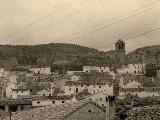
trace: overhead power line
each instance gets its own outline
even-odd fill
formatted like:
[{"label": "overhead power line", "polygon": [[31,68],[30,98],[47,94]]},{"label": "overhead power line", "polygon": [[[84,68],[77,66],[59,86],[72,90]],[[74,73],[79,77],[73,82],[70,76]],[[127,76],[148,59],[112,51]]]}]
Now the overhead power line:
[{"label": "overhead power line", "polygon": [[[145,5],[141,7],[127,12],[117,17],[113,17],[109,19],[107,19],[102,22],[92,26],[90,27],[96,27],[100,25],[102,25],[111,21],[125,16],[138,11],[145,8],[156,4],[160,2],[160,0],[156,0],[158,1],[155,1],[149,4]],[[61,39],[59,40],[64,40],[73,36],[81,33],[87,30],[89,30],[89,28],[85,29],[84,29],[80,31],[73,33],[70,35],[68,35],[64,37]]]},{"label": "overhead power line", "polygon": [[[120,22],[128,19],[133,18],[133,17],[143,13],[147,11],[155,8],[155,6],[148,8],[142,11],[129,16],[118,20],[118,21],[112,23],[107,25],[105,25],[96,29],[94,29],[94,30],[84,34],[78,37],[68,40],[69,41],[71,41],[82,38],[88,35],[89,34],[94,33],[101,30],[108,28],[111,26],[116,24]],[[157,5],[156,7],[158,7]]]},{"label": "overhead power line", "polygon": [[[29,35],[30,35],[39,31],[43,28],[47,26],[49,26],[53,24],[55,24],[65,19],[73,16],[80,12],[82,12],[82,11],[87,9],[91,7],[96,3],[94,2],[86,6],[84,6],[84,8],[74,12],[71,14],[65,16],[56,21],[49,23],[48,24],[37,29],[31,33],[29,33],[20,38],[19,39],[22,39],[28,36]],[[16,40],[12,41],[12,43],[13,43],[18,40],[17,38]],[[104,1],[102,0],[99,2]]]},{"label": "overhead power line", "polygon": [[[160,30],[160,27],[156,28],[155,28],[151,30],[145,32],[131,37],[124,39],[125,43],[127,41],[130,41],[134,39],[139,37],[144,36],[147,34]],[[106,45],[98,48],[96,49],[101,49],[115,44],[115,42],[113,42],[111,43]]]},{"label": "overhead power line", "polygon": [[23,27],[16,31],[11,33],[7,36],[2,39],[1,41],[8,39],[14,35],[23,31],[23,30],[28,28],[38,23],[39,22],[44,20],[49,17],[53,15],[59,11],[70,6],[75,3],[79,1],[75,0],[63,6],[48,14],[44,16],[29,24]]}]

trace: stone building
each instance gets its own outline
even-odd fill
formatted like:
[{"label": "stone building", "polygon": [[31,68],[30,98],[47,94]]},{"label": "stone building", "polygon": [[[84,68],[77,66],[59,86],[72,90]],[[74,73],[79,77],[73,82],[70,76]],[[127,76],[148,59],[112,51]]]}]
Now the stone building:
[{"label": "stone building", "polygon": [[18,98],[26,96],[29,96],[30,94],[30,90],[28,89],[19,89],[15,88],[17,89],[12,89],[11,98],[15,99]]},{"label": "stone building", "polygon": [[145,73],[145,64],[143,63],[137,63],[135,64],[130,64],[123,66],[121,67],[123,68],[117,68],[117,73],[121,74],[125,74],[128,73],[132,75],[144,75]]},{"label": "stone building", "polygon": [[[40,107],[33,109],[25,111],[20,112],[12,116],[12,120],[37,120],[41,119],[50,120],[114,120],[116,119],[115,110],[115,97],[113,96],[110,96],[106,97],[106,108],[101,107],[90,99],[86,99],[76,102],[67,103],[56,106],[52,106]],[[10,118],[6,119],[8,120]]]},{"label": "stone building", "polygon": [[113,50],[105,52],[106,56],[106,58],[108,58],[110,62],[111,66],[112,66],[116,67],[120,65],[120,66],[125,64],[126,59],[126,55],[125,44],[120,38],[115,44],[115,50]]},{"label": "stone building", "polygon": [[160,88],[124,88],[120,89],[119,97],[120,96],[124,96],[129,93],[129,94],[136,95],[136,96],[141,98],[148,97],[160,96]]},{"label": "stone building", "polygon": [[51,68],[49,67],[37,67],[39,66],[30,68],[30,71],[34,72],[35,74],[39,74],[50,75],[51,73]]},{"label": "stone building", "polygon": [[4,68],[0,68],[0,77],[7,77],[9,75],[9,71]]},{"label": "stone building", "polygon": [[88,72],[95,71],[103,73],[104,72],[110,72],[110,71],[109,67],[105,66],[83,66],[83,72]]},{"label": "stone building", "polygon": [[107,91],[105,92],[109,95],[112,95],[113,93],[113,86],[110,82],[106,83],[99,82],[93,83],[95,82],[81,82],[77,81],[79,82],[71,81],[66,81],[65,88],[64,86],[65,91],[65,95],[72,95],[77,94],[85,90],[86,90],[90,93],[92,94],[102,91]]},{"label": "stone building", "polygon": [[55,96],[41,97],[33,98],[32,102],[32,106],[35,107],[39,107],[53,105],[60,105],[65,103],[74,102],[77,100],[74,101],[73,96],[68,96],[64,95],[62,96]]}]

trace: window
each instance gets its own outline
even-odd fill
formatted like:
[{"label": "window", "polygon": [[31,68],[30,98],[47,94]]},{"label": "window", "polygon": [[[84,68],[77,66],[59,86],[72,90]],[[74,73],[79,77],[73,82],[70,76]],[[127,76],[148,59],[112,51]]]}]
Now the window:
[{"label": "window", "polygon": [[76,88],[76,93],[78,93],[78,88]]},{"label": "window", "polygon": [[90,109],[87,111],[91,113],[92,112]]},{"label": "window", "polygon": [[89,87],[89,85],[86,86]]},{"label": "window", "polygon": [[62,101],[62,103],[65,103],[65,101]]},{"label": "window", "polygon": [[18,93],[18,91],[15,92]]},{"label": "window", "polygon": [[100,101],[102,101],[102,98],[100,98]]},{"label": "window", "polygon": [[55,104],[55,101],[52,101],[52,104]]},{"label": "window", "polygon": [[39,100],[38,102],[37,100],[37,104],[40,104]]},{"label": "window", "polygon": [[101,88],[101,86],[98,87]]},{"label": "window", "polygon": [[80,86],[83,87],[83,85]]}]

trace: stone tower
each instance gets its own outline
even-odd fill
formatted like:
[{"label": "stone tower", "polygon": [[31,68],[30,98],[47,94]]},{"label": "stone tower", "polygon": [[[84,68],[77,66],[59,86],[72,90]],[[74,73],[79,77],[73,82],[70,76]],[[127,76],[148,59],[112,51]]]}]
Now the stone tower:
[{"label": "stone tower", "polygon": [[125,62],[125,57],[126,53],[125,48],[125,44],[120,38],[115,44],[115,46],[116,58],[119,59],[122,64],[126,63]]}]

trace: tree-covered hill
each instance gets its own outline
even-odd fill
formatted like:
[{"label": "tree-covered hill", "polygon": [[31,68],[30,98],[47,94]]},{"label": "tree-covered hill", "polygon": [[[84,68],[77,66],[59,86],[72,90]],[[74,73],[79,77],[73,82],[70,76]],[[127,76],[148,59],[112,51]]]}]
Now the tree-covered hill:
[{"label": "tree-covered hill", "polygon": [[129,62],[143,62],[149,64],[157,64],[160,60],[160,45],[155,45],[153,46],[148,46],[140,48],[137,49],[129,53],[128,53],[127,57]]},{"label": "tree-covered hill", "polygon": [[3,60],[7,60],[11,58],[16,58],[19,64],[36,64],[37,62],[45,64],[45,63],[52,62],[58,60],[65,60],[74,61],[78,59],[79,59],[82,61],[95,61],[99,59],[103,59],[105,55],[104,54],[104,53],[99,51],[95,49],[73,44],[57,43],[49,43],[51,44],[33,45],[0,45],[0,59]]}]

